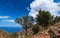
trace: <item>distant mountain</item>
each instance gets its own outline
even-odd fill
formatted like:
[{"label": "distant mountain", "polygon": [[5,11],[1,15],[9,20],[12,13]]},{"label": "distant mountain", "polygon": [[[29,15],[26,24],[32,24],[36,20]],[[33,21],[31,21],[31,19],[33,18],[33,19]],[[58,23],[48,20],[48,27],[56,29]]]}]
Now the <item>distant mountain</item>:
[{"label": "distant mountain", "polygon": [[23,28],[21,27],[0,27],[0,30],[4,30],[10,33],[17,32],[19,32],[23,30]]}]

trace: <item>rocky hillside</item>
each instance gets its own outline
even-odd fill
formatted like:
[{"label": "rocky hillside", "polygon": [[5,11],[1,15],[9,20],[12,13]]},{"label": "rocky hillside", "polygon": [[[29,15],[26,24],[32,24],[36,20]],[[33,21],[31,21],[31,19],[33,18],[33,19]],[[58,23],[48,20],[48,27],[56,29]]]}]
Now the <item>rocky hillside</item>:
[{"label": "rocky hillside", "polygon": [[10,34],[8,32],[1,30],[0,31],[0,38],[10,38]]},{"label": "rocky hillside", "polygon": [[[29,28],[28,31],[28,36],[29,34],[28,38],[30,37],[31,38],[52,38],[57,37],[55,38],[60,38],[60,22],[57,23],[53,25],[51,25],[47,28],[49,29],[43,30],[43,31],[38,33],[34,35],[33,35],[31,30]],[[0,31],[0,38],[22,38],[27,37],[25,35],[26,31],[24,29],[22,32],[12,33],[14,34],[9,34],[8,32],[1,30]]]},{"label": "rocky hillside", "polygon": [[32,38],[60,38],[60,22],[57,23],[48,27],[49,28],[45,30],[36,34],[31,37]]}]

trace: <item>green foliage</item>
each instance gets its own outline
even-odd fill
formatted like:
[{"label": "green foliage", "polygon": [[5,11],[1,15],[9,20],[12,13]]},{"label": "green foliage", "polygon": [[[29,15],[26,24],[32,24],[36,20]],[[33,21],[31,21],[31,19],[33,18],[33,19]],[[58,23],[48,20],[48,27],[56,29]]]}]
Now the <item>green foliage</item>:
[{"label": "green foliage", "polygon": [[14,34],[11,34],[11,38],[17,38],[17,34],[16,33],[12,33]]},{"label": "green foliage", "polygon": [[[29,28],[32,28],[32,30],[34,33],[32,34],[35,34],[39,32],[41,30],[45,29],[50,25],[52,25],[58,22],[60,22],[60,16],[57,16],[55,17],[50,14],[50,12],[46,11],[39,10],[41,11],[38,11],[37,17],[35,19],[32,17],[24,16],[21,18],[16,18],[15,22],[16,22],[21,25],[22,25],[22,26],[26,32],[26,36],[28,31]],[[34,24],[34,21],[36,21],[36,24]],[[15,34],[14,35],[15,37]],[[27,38],[28,37],[26,37],[26,38]]]},{"label": "green foliage", "polygon": [[33,33],[34,34],[35,34],[39,32],[40,31],[40,27],[36,25],[35,26],[34,25],[32,29]]},{"label": "green foliage", "polygon": [[55,23],[60,22],[60,16],[56,16],[53,22]]},{"label": "green foliage", "polygon": [[16,18],[15,22],[16,22],[21,25],[22,25],[22,26],[25,30],[26,31],[26,35],[27,35],[27,31],[29,27],[30,29],[32,25],[33,25],[34,21],[33,17],[28,18],[28,16],[24,16],[21,18]]},{"label": "green foliage", "polygon": [[58,22],[60,22],[60,16],[57,16],[52,19],[54,20],[51,20],[50,24],[52,25]]},{"label": "green foliage", "polygon": [[38,14],[37,13],[37,17],[36,20],[37,24],[42,25],[42,26],[47,28],[47,27],[53,18],[53,16],[51,16],[50,12],[46,11],[42,11],[40,10]]}]

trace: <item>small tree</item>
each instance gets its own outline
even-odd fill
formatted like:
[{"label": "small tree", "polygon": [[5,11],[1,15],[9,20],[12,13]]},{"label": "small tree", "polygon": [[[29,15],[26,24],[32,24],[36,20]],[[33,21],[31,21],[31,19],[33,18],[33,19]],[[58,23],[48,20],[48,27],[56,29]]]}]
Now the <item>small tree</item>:
[{"label": "small tree", "polygon": [[56,16],[53,21],[55,23],[60,22],[60,16]]},{"label": "small tree", "polygon": [[29,28],[31,28],[32,25],[34,20],[33,17],[28,18],[28,16],[24,16],[21,18],[16,18],[16,20],[15,20],[18,24],[22,25],[23,29],[25,29],[26,33],[27,36],[28,27]]},{"label": "small tree", "polygon": [[18,35],[16,33],[12,33],[14,34],[11,34],[11,38],[17,38]]},{"label": "small tree", "polygon": [[35,34],[39,32],[40,31],[40,27],[37,25],[36,25],[32,27],[33,34]]},{"label": "small tree", "polygon": [[53,18],[53,16],[51,16],[50,12],[46,11],[42,11],[40,10],[37,15],[36,20],[37,24],[42,25],[42,27],[48,28],[47,27]]}]

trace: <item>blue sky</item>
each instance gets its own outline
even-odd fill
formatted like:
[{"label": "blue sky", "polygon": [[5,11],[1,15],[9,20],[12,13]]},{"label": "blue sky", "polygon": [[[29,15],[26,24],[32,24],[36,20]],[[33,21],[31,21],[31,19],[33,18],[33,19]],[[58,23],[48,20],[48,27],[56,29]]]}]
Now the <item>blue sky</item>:
[{"label": "blue sky", "polygon": [[33,1],[29,0],[0,0],[0,27],[17,27],[21,26],[13,21],[18,17],[21,18],[22,16],[27,15],[29,14],[27,8],[28,6],[29,8],[29,4]]},{"label": "blue sky", "polygon": [[32,0],[0,0],[0,12],[1,14],[0,15],[4,15],[5,17],[5,15],[13,17],[21,17],[23,15],[27,15],[28,14],[28,10],[25,8],[29,7],[29,5],[31,1]]},{"label": "blue sky", "polygon": [[[20,18],[25,15],[33,16],[34,17],[37,14],[37,11],[34,10],[38,10],[38,7],[36,7],[40,5],[39,2],[38,3],[36,1],[39,1],[39,0],[0,0],[0,27],[21,27],[19,24],[16,23],[14,20],[15,20],[18,16]],[[52,7],[53,7],[53,3],[54,3],[54,5],[55,5],[56,9],[55,8],[53,9],[54,11],[51,12],[56,12],[57,9],[58,13],[60,13],[59,11],[60,9],[58,9],[60,5],[60,0],[53,0],[53,2],[47,1],[47,2],[50,2],[49,4],[52,3]],[[56,6],[54,2],[56,2],[56,5],[58,2],[59,4],[58,4],[59,6]],[[34,3],[36,4],[39,4],[39,5],[35,5],[35,7],[34,7]],[[55,15],[55,13],[51,13],[52,15]],[[50,11],[50,7],[48,11]],[[43,0],[42,0],[42,3],[43,3]],[[47,7],[49,7],[47,6],[46,8],[48,9]],[[41,9],[43,9],[42,6]],[[46,0],[44,2],[45,3]],[[56,13],[57,15],[59,15]],[[33,12],[32,9],[33,9]],[[35,2],[33,3],[33,2]],[[41,1],[40,2],[41,2]],[[43,5],[43,4],[42,4]],[[51,6],[51,5],[50,5]],[[44,6],[45,7],[45,6]],[[44,9],[45,10],[45,9]],[[36,12],[36,13],[35,12]]]}]

